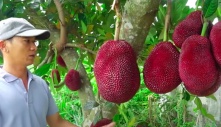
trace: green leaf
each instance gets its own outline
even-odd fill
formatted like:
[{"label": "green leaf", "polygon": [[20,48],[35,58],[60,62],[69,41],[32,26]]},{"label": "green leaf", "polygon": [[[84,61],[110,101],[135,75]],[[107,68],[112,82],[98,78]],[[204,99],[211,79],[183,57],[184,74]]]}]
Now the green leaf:
[{"label": "green leaf", "polygon": [[190,99],[190,94],[186,91],[184,91],[183,96],[182,100],[183,99],[187,101],[191,100]]},{"label": "green leaf", "polygon": [[203,107],[201,107],[200,111],[202,114],[202,115],[206,116],[208,114],[205,108]]},{"label": "green leaf", "polygon": [[121,117],[123,117],[119,114],[115,114],[113,118],[113,122],[114,120],[117,124],[119,122]]},{"label": "green leaf", "polygon": [[209,96],[206,97],[211,99],[213,99],[211,100],[217,101],[217,99],[213,94]]},{"label": "green leaf", "polygon": [[103,29],[97,28],[99,34],[104,35],[105,35],[105,33]]},{"label": "green leaf", "polygon": [[134,117],[132,117],[129,122],[128,125],[128,127],[133,127],[134,126],[136,122],[136,118]]},{"label": "green leaf", "polygon": [[3,4],[3,0],[0,0],[0,10],[2,10]]},{"label": "green leaf", "polygon": [[197,109],[201,109],[202,107],[202,102],[201,101],[197,96],[194,101],[195,105],[196,103]]},{"label": "green leaf", "polygon": [[213,115],[211,114],[206,114],[205,116],[211,120],[215,122],[215,119]]},{"label": "green leaf", "polygon": [[87,27],[83,21],[81,21],[82,30],[84,34],[86,33],[87,29]]},{"label": "green leaf", "polygon": [[218,5],[218,0],[205,0],[202,10],[203,10],[203,14],[205,18],[207,18],[211,16],[216,12]]},{"label": "green leaf", "polygon": [[49,70],[51,66],[51,64],[45,64],[37,69],[36,70],[34,73],[39,76],[42,76],[46,74]]}]

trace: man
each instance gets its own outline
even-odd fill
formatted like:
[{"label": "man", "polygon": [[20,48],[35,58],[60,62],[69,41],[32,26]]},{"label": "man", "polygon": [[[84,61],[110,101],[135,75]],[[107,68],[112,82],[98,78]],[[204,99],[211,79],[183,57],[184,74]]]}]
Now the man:
[{"label": "man", "polygon": [[[44,80],[37,76],[32,74],[28,69],[27,71],[27,66],[33,64],[36,53],[37,48],[35,44],[36,40],[44,40],[49,38],[50,34],[48,30],[37,29],[31,24],[26,20],[22,18],[10,18],[0,21],[0,47],[3,57],[3,66],[0,67],[0,127],[45,127],[48,125],[51,127],[75,127],[77,126],[61,118],[58,112],[58,109],[51,94],[49,89]],[[104,127],[114,127],[115,123],[108,124]]]}]

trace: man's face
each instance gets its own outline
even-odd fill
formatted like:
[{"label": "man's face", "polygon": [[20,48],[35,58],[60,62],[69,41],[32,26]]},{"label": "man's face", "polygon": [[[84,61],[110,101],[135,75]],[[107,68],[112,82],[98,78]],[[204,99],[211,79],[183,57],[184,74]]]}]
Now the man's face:
[{"label": "man's face", "polygon": [[36,43],[35,37],[13,37],[12,39],[8,40],[5,42],[6,46],[5,48],[7,48],[8,52],[5,53],[4,57],[8,57],[5,59],[9,61],[6,62],[10,62],[12,64],[22,65],[27,66],[33,64],[36,54],[37,46],[36,48],[35,41]]}]

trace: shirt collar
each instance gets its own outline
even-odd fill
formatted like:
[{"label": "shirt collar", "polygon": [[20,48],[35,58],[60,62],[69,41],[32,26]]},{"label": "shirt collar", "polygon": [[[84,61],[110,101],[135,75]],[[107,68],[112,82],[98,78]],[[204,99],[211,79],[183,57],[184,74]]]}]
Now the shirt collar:
[{"label": "shirt collar", "polygon": [[[1,68],[4,66],[0,65],[0,77],[4,79],[6,82],[10,82],[14,81],[18,79],[19,78],[9,73],[3,69]],[[31,80],[33,79],[33,74],[28,70],[27,69],[28,73],[28,77],[30,81]]]}]

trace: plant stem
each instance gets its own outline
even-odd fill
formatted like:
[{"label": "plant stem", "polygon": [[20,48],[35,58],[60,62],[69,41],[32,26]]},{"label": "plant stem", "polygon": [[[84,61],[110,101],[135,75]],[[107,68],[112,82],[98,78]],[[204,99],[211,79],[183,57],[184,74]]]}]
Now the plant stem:
[{"label": "plant stem", "polygon": [[[75,70],[77,70],[81,59],[81,55],[78,56],[80,57],[78,58],[75,68]],[[81,54],[81,50],[80,49],[80,53],[78,53]]]},{"label": "plant stem", "polygon": [[201,31],[201,36],[206,36],[207,29],[208,27],[208,23],[209,25],[208,21],[205,21],[203,24],[202,33]]},{"label": "plant stem", "polygon": [[196,5],[196,9],[194,10],[198,10],[199,4],[200,4],[200,0],[197,0]]},{"label": "plant stem", "polygon": [[57,56],[58,58],[57,54],[58,56],[57,49],[55,47],[54,52],[55,53],[54,62],[53,66],[55,66],[52,68],[57,69]]},{"label": "plant stem", "polygon": [[127,117],[123,111],[123,106],[125,105],[121,104],[120,107],[119,111],[123,116],[127,124],[129,121]]},{"label": "plant stem", "polygon": [[168,39],[168,35],[170,23],[171,12],[172,4],[171,0],[167,0],[167,13],[165,17],[165,21],[164,34],[163,41],[167,41]]},{"label": "plant stem", "polygon": [[119,5],[119,1],[121,0],[114,0],[114,5],[113,5],[115,9],[116,13],[116,17],[117,15],[116,20],[115,26],[116,24],[115,28],[115,31],[114,40],[119,40],[120,30],[122,21],[121,20],[122,17],[120,12]]}]

